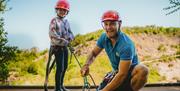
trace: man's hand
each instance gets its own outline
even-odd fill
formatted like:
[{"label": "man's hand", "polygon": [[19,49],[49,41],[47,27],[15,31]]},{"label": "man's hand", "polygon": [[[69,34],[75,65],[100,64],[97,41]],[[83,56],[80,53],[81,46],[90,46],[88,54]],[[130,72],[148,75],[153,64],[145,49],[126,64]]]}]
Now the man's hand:
[{"label": "man's hand", "polygon": [[80,73],[81,71],[81,76],[83,76],[83,77],[88,75],[89,73],[89,67],[86,63],[81,69]]}]

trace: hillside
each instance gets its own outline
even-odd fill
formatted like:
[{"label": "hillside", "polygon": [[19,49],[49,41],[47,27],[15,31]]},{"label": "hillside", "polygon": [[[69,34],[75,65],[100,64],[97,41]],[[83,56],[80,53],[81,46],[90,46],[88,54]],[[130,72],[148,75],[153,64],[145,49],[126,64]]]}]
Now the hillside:
[{"label": "hillside", "polygon": [[[152,31],[152,32],[148,33],[142,31],[137,33],[136,31],[131,32],[127,32],[127,28],[123,28],[125,29],[123,31],[129,35],[133,41],[134,41],[139,58],[141,62],[148,66],[151,71],[151,76],[149,80],[150,84],[152,82],[156,82],[156,81],[152,79],[158,79],[157,83],[158,82],[167,82],[165,83],[174,82],[179,82],[180,80],[180,57],[179,51],[180,53],[180,28],[174,35],[170,35],[174,33],[175,32],[167,33],[155,33],[153,34],[153,31],[158,31],[157,29]],[[93,39],[89,41],[84,43],[83,44],[76,47],[77,54],[86,56],[93,48],[96,43],[97,38],[91,38]],[[91,34],[93,35],[98,34],[99,36],[99,32],[95,32]],[[105,52],[103,50],[103,54],[102,52],[101,55],[106,56]],[[98,30],[101,31],[103,30]]]},{"label": "hillside", "polygon": [[[125,27],[121,30],[126,33],[131,37],[134,42],[137,49],[137,52],[142,63],[148,66],[150,70],[150,74],[149,76],[148,83],[161,83],[167,82],[165,83],[174,82],[179,82],[180,80],[180,44],[180,28],[176,28],[170,27],[168,28],[152,26],[148,26],[144,27]],[[48,55],[47,50],[40,52],[32,48],[31,50],[21,50],[20,54],[19,52],[18,54],[17,61],[9,63],[10,73],[10,75],[8,79],[8,84],[13,85],[43,85],[45,73],[45,69],[47,61]],[[92,50],[96,43],[96,41],[103,31],[104,30],[97,30],[97,31],[83,35],[78,34],[75,39],[71,44],[75,49],[75,53],[82,66],[85,62],[86,58],[90,51]],[[90,66],[90,72],[94,79],[97,85],[98,84],[99,84],[101,80],[107,72],[111,70],[110,64],[108,60],[108,58],[105,52],[103,51],[96,59],[93,65]],[[80,68],[77,63],[74,57],[72,57],[72,59],[69,63],[65,78],[65,85],[81,85],[83,84],[83,80],[81,76],[80,75]],[[54,85],[54,79],[55,67],[54,67],[51,74],[50,73],[49,82],[50,85]],[[89,81],[92,83],[90,80]]]}]

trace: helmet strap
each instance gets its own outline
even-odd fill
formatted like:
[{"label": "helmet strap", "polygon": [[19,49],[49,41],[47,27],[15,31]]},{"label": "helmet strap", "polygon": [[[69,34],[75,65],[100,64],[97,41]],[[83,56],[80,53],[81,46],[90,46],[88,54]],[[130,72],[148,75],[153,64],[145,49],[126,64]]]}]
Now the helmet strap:
[{"label": "helmet strap", "polygon": [[120,31],[120,29],[122,22],[120,19],[118,22],[119,27],[118,25],[118,31]]}]

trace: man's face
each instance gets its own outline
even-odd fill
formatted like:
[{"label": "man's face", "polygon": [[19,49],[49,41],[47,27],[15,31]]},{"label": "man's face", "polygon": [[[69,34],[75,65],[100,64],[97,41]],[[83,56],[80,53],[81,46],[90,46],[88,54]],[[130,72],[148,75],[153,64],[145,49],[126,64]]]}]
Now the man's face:
[{"label": "man's face", "polygon": [[109,38],[116,38],[117,37],[117,33],[119,26],[119,22],[117,21],[107,21],[109,20],[102,22],[103,27],[106,32],[106,34],[108,37]]},{"label": "man's face", "polygon": [[65,9],[60,9],[62,8],[58,9],[56,10],[58,11],[56,11],[59,17],[60,16],[61,17],[65,17],[67,15],[68,11]]}]

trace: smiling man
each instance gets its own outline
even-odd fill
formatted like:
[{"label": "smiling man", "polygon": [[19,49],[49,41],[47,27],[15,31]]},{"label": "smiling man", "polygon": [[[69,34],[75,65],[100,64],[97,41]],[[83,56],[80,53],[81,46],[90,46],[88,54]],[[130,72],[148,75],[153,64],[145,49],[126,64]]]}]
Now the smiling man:
[{"label": "smiling man", "polygon": [[112,10],[108,10],[110,11],[105,12],[101,18],[102,24],[103,29],[104,27],[105,33],[103,33],[97,41],[95,48],[92,51],[89,55],[87,59],[86,63],[81,70],[81,71],[82,76],[85,76],[89,74],[89,67],[93,62],[97,55],[98,55],[104,48],[110,60],[111,65],[113,69],[113,71],[107,74],[104,78],[98,89],[101,91],[138,91],[144,86],[147,81],[148,72],[148,68],[144,65],[139,63],[139,62],[137,54],[133,41],[124,33],[120,30],[122,21],[121,20],[119,16],[118,12]]}]

